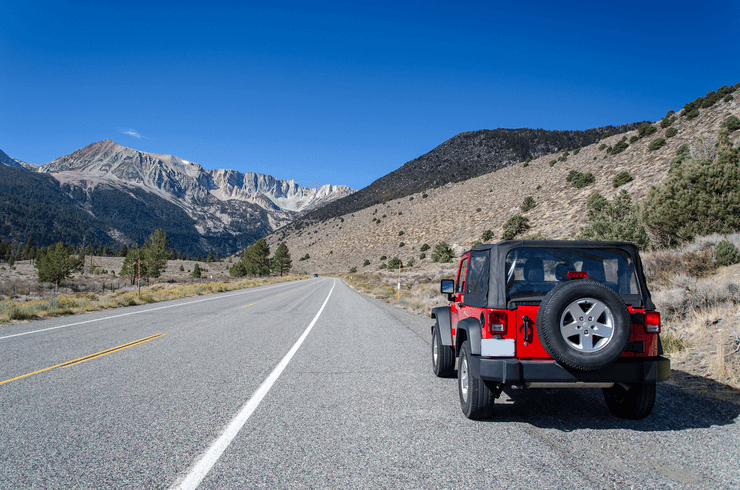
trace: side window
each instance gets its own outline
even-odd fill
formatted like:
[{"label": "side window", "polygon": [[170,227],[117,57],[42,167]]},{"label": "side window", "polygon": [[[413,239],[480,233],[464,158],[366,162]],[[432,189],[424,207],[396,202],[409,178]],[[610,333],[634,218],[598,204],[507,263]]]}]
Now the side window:
[{"label": "side window", "polygon": [[465,257],[461,262],[460,268],[458,272],[458,276],[457,280],[456,289],[455,288],[456,293],[463,293],[464,290],[466,273],[468,262],[468,257]]},{"label": "side window", "polygon": [[486,307],[488,294],[488,290],[490,271],[490,260],[488,251],[472,251],[469,259],[465,289],[465,295],[464,304],[475,307]]}]

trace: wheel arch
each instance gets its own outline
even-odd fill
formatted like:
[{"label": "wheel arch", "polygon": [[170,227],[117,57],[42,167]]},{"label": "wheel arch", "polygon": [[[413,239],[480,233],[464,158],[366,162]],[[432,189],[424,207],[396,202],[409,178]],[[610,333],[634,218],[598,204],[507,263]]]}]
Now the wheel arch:
[{"label": "wheel arch", "polygon": [[[439,328],[442,345],[449,346],[453,346],[451,331],[451,322],[450,307],[438,307],[432,309],[431,317],[437,320],[437,324]],[[434,325],[431,328],[433,333]]]},{"label": "wheel arch", "polygon": [[482,337],[480,320],[473,318],[467,318],[458,322],[456,329],[456,340],[455,344],[456,350],[456,356],[458,356],[461,345],[466,340],[469,342],[471,355],[480,355],[481,351],[481,341]]}]

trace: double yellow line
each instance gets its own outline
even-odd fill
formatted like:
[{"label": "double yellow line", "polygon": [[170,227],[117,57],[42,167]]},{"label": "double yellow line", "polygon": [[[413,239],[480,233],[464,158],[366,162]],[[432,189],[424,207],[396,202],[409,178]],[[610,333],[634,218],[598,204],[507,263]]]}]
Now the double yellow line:
[{"label": "double yellow line", "polygon": [[109,349],[105,350],[86,356],[49,367],[3,381],[0,381],[0,385],[13,381],[37,374],[56,368],[62,368],[71,366],[107,355],[159,338],[164,336],[167,334],[156,334],[151,336]]}]

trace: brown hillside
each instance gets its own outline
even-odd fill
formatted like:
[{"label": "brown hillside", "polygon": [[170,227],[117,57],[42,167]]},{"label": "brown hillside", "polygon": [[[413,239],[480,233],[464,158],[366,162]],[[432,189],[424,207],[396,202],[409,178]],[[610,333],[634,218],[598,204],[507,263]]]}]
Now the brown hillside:
[{"label": "brown hillside", "polygon": [[[660,149],[650,152],[647,146],[657,138],[665,138],[666,129],[660,128],[660,121],[653,123],[658,132],[633,143],[622,153],[611,155],[599,149],[602,143],[612,147],[626,135],[627,141],[639,132],[633,131],[606,138],[600,142],[583,148],[575,156],[572,150],[565,161],[558,161],[551,167],[550,162],[562,156],[563,151],[533,160],[527,166],[521,163],[465,181],[427,190],[425,199],[422,193],[394,200],[290,232],[279,230],[266,238],[272,252],[281,241],[285,241],[293,259],[293,270],[300,273],[343,274],[353,266],[360,272],[379,268],[381,256],[398,257],[406,264],[414,258],[414,268],[429,263],[432,250],[426,251],[427,259],[419,260],[423,243],[433,248],[438,241],[446,241],[458,253],[469,248],[487,228],[494,232],[494,241],[500,240],[504,223],[513,215],[522,214],[520,207],[524,198],[531,195],[538,205],[524,214],[532,227],[528,233],[555,239],[573,238],[588,221],[586,199],[596,191],[610,199],[621,189],[627,190],[635,203],[643,200],[652,185],[660,183],[667,175],[670,163],[680,145],[687,143],[693,150],[697,148],[697,138],[708,135],[716,136],[721,124],[731,115],[740,116],[740,107],[734,99],[727,102],[720,101],[710,108],[701,110],[699,116],[691,121],[681,116],[671,125],[679,131]],[[575,189],[565,179],[571,170],[594,173],[596,181],[581,189]],[[626,170],[635,179],[616,190],[611,181],[617,173]],[[740,139],[740,132],[736,131],[730,136],[733,141]],[[307,254],[311,257],[307,260],[298,260]],[[370,260],[370,265],[363,267],[364,260]]]}]

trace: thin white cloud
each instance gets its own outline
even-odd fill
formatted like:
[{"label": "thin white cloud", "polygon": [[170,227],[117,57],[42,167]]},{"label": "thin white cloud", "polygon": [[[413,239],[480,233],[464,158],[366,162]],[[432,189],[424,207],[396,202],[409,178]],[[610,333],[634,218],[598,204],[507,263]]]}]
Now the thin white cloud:
[{"label": "thin white cloud", "polygon": [[138,132],[132,129],[129,129],[120,131],[124,134],[126,134],[136,138],[141,139],[142,137]]}]

